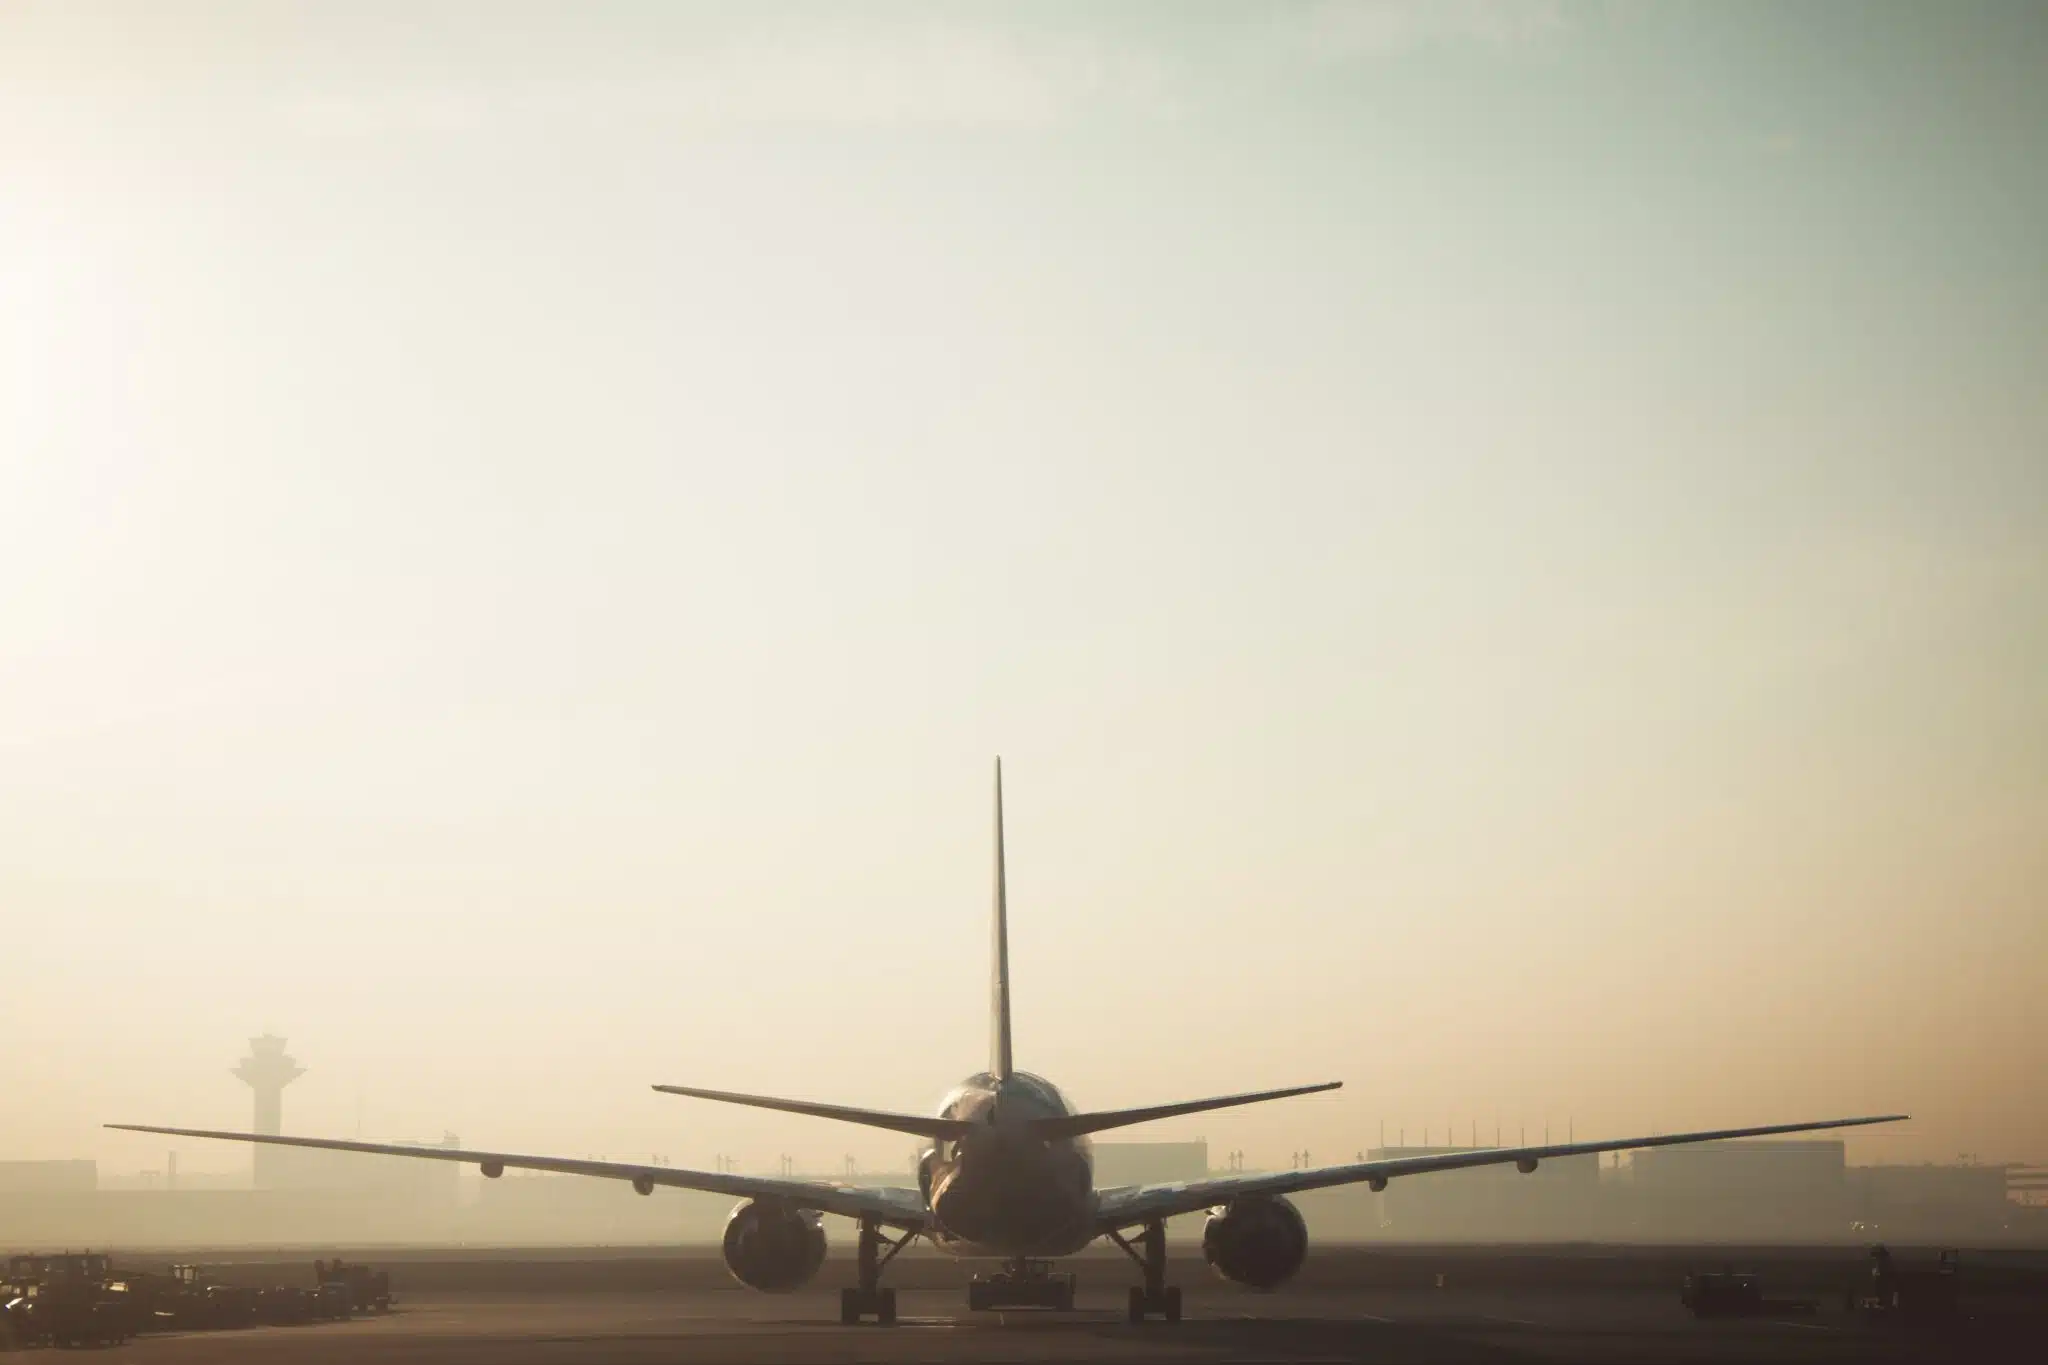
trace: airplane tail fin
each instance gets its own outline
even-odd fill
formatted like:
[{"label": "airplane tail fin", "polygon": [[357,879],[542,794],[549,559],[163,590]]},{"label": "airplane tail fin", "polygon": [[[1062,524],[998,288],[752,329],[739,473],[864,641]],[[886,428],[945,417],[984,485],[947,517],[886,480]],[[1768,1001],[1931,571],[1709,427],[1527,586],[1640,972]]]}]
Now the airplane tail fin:
[{"label": "airplane tail fin", "polygon": [[995,857],[992,944],[990,1075],[998,1081],[1010,1075],[1013,1068],[1006,915],[1006,886],[1001,766],[999,756],[995,762]]},{"label": "airplane tail fin", "polygon": [[1030,1120],[1031,1130],[1045,1140],[1071,1137],[1171,1117],[1331,1090],[1342,1087],[1340,1081],[1255,1092],[1124,1110],[1083,1113]]}]

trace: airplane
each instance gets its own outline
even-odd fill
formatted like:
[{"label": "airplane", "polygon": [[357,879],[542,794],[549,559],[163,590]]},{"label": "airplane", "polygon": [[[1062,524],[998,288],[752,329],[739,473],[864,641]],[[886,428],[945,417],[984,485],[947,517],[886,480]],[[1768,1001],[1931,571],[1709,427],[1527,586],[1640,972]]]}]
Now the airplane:
[{"label": "airplane", "polygon": [[666,1166],[133,1124],[105,1125],[120,1130],[476,1164],[487,1179],[518,1169],[620,1179],[644,1196],[665,1185],[738,1197],[721,1239],[724,1259],[734,1278],[755,1290],[786,1293],[815,1277],[827,1253],[822,1214],[840,1215],[857,1223],[856,1285],[841,1290],[841,1322],[896,1321],[895,1291],[879,1283],[887,1263],[918,1237],[953,1256],[1003,1259],[1002,1272],[969,1280],[969,1310],[1022,1306],[1072,1309],[1076,1277],[1053,1272],[1054,1262],[1106,1237],[1138,1265],[1143,1282],[1128,1293],[1129,1320],[1181,1320],[1181,1289],[1166,1283],[1166,1219],[1208,1210],[1201,1244],[1207,1264],[1225,1280],[1264,1290],[1283,1283],[1303,1265],[1309,1243],[1306,1222],[1288,1195],[1358,1182],[1380,1192],[1396,1177],[1513,1163],[1525,1175],[1545,1160],[1652,1147],[1863,1126],[1906,1119],[1894,1114],[1597,1141],[1463,1150],[1268,1173],[1235,1172],[1198,1180],[1095,1189],[1089,1135],[1150,1121],[1337,1089],[1337,1081],[1117,1110],[1075,1111],[1052,1082],[1016,1068],[1012,1047],[1001,763],[996,760],[990,1050],[989,1066],[951,1090],[933,1117],[677,1085],[655,1085],[662,1093],[844,1121],[926,1138],[914,1188],[696,1171]]}]

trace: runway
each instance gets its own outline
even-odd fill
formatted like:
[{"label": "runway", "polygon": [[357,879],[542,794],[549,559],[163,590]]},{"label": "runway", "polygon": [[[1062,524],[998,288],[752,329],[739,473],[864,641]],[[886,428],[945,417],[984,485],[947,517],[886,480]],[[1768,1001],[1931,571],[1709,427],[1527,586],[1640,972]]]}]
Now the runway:
[{"label": "runway", "polygon": [[1728,1322],[1696,1322],[1669,1292],[1622,1289],[1309,1288],[1257,1295],[1190,1278],[1186,1322],[1133,1326],[1122,1319],[1123,1279],[1103,1274],[1084,1284],[1075,1313],[966,1313],[958,1288],[900,1290],[901,1322],[893,1328],[840,1326],[835,1288],[827,1284],[784,1297],[699,1285],[662,1292],[432,1290],[407,1296],[398,1313],[346,1322],[145,1337],[98,1356],[153,1365],[340,1365],[368,1360],[395,1365],[504,1365],[804,1362],[910,1365],[926,1362],[1229,1362],[1672,1361],[1819,1362],[2037,1358],[2048,1316],[2039,1300],[2001,1301],[1954,1331],[1935,1335],[1870,1324],[1829,1303],[1813,1314]]}]

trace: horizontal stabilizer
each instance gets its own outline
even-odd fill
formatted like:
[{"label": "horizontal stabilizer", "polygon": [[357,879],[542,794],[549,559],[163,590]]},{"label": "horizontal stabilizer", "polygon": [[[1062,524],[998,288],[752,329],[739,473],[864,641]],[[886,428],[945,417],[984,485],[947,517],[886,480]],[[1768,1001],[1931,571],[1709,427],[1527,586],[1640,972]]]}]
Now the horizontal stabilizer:
[{"label": "horizontal stabilizer", "polygon": [[1340,1081],[1260,1092],[1255,1092],[1140,1108],[1069,1115],[1032,1120],[1029,1126],[1035,1134],[1044,1139],[1067,1138],[1177,1116],[1331,1090],[1341,1087]]},{"label": "horizontal stabilizer", "polygon": [[663,1093],[845,1121],[861,1125],[939,1139],[957,1139],[972,1126],[967,1121],[858,1108],[776,1097],[762,1096],[670,1085],[654,1085],[653,1089]]}]

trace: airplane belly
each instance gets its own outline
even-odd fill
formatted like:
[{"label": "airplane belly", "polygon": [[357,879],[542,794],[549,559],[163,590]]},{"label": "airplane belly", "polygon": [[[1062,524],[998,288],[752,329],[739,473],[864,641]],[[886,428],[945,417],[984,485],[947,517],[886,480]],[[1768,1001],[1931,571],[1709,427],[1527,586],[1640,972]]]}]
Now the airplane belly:
[{"label": "airplane belly", "polygon": [[1096,1238],[1092,1228],[1060,1239],[1019,1245],[1011,1242],[980,1242],[957,1238],[941,1228],[927,1232],[927,1240],[939,1251],[957,1259],[978,1259],[1024,1257],[1035,1259],[1054,1259],[1075,1254],[1086,1248]]},{"label": "airplane belly", "polygon": [[980,1141],[964,1143],[959,1158],[935,1172],[930,1195],[934,1223],[929,1240],[950,1254],[1049,1257],[1071,1254],[1094,1239],[1092,1183],[1085,1155],[1035,1142],[1004,1143],[991,1132]]}]

